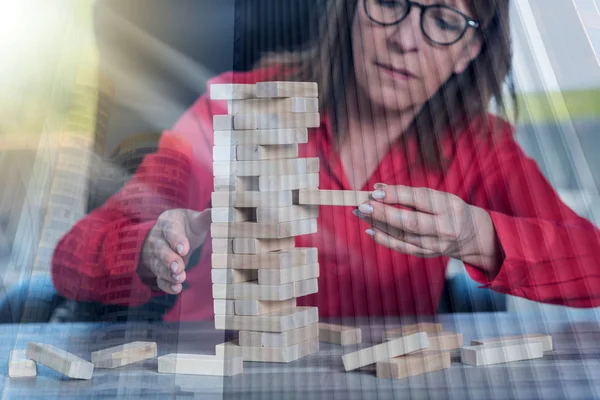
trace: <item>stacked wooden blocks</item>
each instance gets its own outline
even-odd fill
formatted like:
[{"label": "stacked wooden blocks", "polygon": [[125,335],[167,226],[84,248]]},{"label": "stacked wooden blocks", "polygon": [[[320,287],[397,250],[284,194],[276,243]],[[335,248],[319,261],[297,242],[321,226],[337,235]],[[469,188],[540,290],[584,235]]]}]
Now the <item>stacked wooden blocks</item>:
[{"label": "stacked wooden blocks", "polygon": [[211,100],[227,100],[228,115],[214,115],[214,147],[213,152],[214,191],[212,195],[212,279],[216,329],[240,331],[238,341],[216,345],[217,356],[240,356],[246,361],[273,362],[289,362],[316,352],[319,346],[318,311],[316,307],[297,307],[296,298],[318,292],[319,267],[316,248],[295,248],[295,236],[315,233],[317,229],[318,205],[299,205],[299,191],[319,188],[319,158],[299,158],[299,144],[308,142],[308,128],[318,127],[320,122],[317,84],[296,82],[262,82],[255,84],[217,84],[210,87]]}]

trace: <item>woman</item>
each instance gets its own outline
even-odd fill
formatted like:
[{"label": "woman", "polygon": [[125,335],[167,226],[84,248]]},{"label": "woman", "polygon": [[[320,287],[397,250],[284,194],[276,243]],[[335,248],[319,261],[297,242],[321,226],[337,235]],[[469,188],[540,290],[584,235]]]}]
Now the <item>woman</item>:
[{"label": "woman", "polygon": [[[319,233],[296,238],[298,247],[319,247],[319,293],[299,299],[301,305],[318,305],[322,316],[434,314],[445,280],[445,267],[450,256],[462,260],[472,278],[493,290],[544,302],[588,307],[600,304],[592,287],[597,286],[598,267],[593,257],[600,252],[597,229],[563,204],[532,161],[525,156],[514,140],[511,125],[485,112],[491,100],[504,112],[503,84],[511,71],[511,55],[508,0],[470,0],[413,2],[406,0],[331,0],[315,46],[301,53],[268,57],[261,68],[248,73],[229,73],[212,80],[209,84],[229,82],[247,83],[283,79],[318,82],[321,92],[322,125],[311,132],[308,144],[301,146],[301,157],[320,157],[320,189],[373,190],[373,199],[353,211],[345,207],[320,207]],[[165,315],[164,320],[194,320],[213,316],[210,271],[209,211],[212,176],[212,115],[227,113],[223,104],[201,97],[170,132],[164,133],[158,153],[147,157],[127,186],[100,208],[78,223],[57,247],[53,264],[54,283],[60,293],[72,299],[137,306],[165,293],[177,295],[176,305]],[[189,262],[190,255],[202,245],[200,262]],[[178,179],[157,176],[167,173]]]}]

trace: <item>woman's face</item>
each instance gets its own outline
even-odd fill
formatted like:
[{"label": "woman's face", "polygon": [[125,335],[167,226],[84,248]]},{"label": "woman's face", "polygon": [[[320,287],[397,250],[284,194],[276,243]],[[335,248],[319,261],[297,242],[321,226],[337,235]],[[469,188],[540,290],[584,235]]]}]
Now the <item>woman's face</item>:
[{"label": "woman's face", "polygon": [[[390,18],[391,13],[397,13],[399,8],[406,7],[406,0],[366,0],[370,11],[369,16],[365,10],[364,0],[358,0],[352,31],[352,42],[356,81],[361,94],[366,94],[373,104],[391,110],[402,111],[421,107],[454,73],[460,74],[478,54],[480,49],[480,42],[476,37],[474,29],[468,28],[464,36],[457,42],[448,46],[439,45],[431,41],[421,30],[421,9],[414,5],[405,19],[397,25],[383,26],[372,21],[369,17]],[[430,12],[430,32],[446,32],[448,38],[456,32],[458,24],[464,22],[454,14],[445,14]],[[466,0],[420,0],[423,5],[445,4],[473,18],[466,4]]]}]

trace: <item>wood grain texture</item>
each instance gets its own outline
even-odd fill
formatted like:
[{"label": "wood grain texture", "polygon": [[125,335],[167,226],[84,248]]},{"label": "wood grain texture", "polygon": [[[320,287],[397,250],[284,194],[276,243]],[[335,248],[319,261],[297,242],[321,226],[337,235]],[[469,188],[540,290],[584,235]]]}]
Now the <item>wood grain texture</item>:
[{"label": "wood grain texture", "polygon": [[277,223],[297,221],[319,218],[319,206],[311,206],[293,205],[295,206],[281,207],[258,207],[256,210],[256,221],[260,223]]},{"label": "wood grain texture", "polygon": [[258,191],[274,191],[287,190],[310,189],[317,189],[319,185],[319,173],[312,173],[310,174],[288,175],[268,175],[260,176],[258,182]]},{"label": "wood grain texture", "polygon": [[236,100],[251,99],[256,97],[256,84],[214,84],[210,86],[210,96],[211,100]]},{"label": "wood grain texture", "polygon": [[[278,113],[276,114],[255,114],[256,129],[281,129],[304,128],[315,128],[320,126],[320,113]],[[234,128],[235,126],[235,120],[243,115],[234,116]]]},{"label": "wood grain texture", "polygon": [[214,132],[214,146],[221,146],[250,145],[276,145],[299,144],[308,142],[308,128],[274,129],[244,130],[233,130],[231,127],[229,130],[217,131]]},{"label": "wood grain texture", "polygon": [[29,342],[27,348],[26,355],[29,359],[42,364],[68,377],[76,379],[91,379],[95,367],[92,363],[52,345],[33,342]]},{"label": "wood grain texture", "polygon": [[288,363],[318,352],[319,348],[319,344],[318,339],[315,338],[286,347],[247,347],[239,346],[237,341],[220,344],[215,347],[216,354],[222,356],[229,355],[242,357],[244,361],[257,362]]},{"label": "wood grain texture", "polygon": [[239,238],[233,239],[233,252],[236,254],[263,254],[269,252],[281,250],[287,250],[292,249],[295,245],[295,238],[274,239]]},{"label": "wood grain texture", "polygon": [[154,342],[135,341],[133,342],[108,348],[103,350],[96,351],[91,353],[91,360],[95,367],[96,368],[106,368],[108,369],[115,368],[131,364],[154,358],[157,356],[157,344]]},{"label": "wood grain texture", "polygon": [[284,301],[270,301],[248,300],[234,300],[234,313],[232,314],[246,316],[257,316],[272,313],[277,311],[295,308],[297,305],[296,298],[292,298]]},{"label": "wood grain texture", "polygon": [[173,353],[162,356],[158,358],[158,372],[165,374],[207,375],[212,376],[234,376],[243,373],[243,358],[231,356],[226,357],[218,355],[180,354]]},{"label": "wood grain texture", "polygon": [[276,301],[280,301],[290,299],[294,297],[294,289],[293,284],[279,285],[260,285],[256,282],[243,282],[245,283],[225,284],[213,284],[213,299],[244,299],[253,300]]},{"label": "wood grain texture", "polygon": [[249,161],[221,162],[213,162],[213,176],[223,176],[227,175],[244,176],[288,175],[319,173],[319,159],[315,157],[310,158],[283,159],[275,160]]},{"label": "wood grain texture", "polygon": [[357,207],[361,204],[371,199],[371,192],[365,191],[353,191],[331,190],[301,189],[299,192],[299,199],[298,204],[305,205],[318,205],[341,206],[352,206]]},{"label": "wood grain texture", "polygon": [[383,335],[383,340],[389,340],[394,339],[411,334],[419,332],[425,332],[429,334],[434,334],[439,333],[443,331],[443,327],[441,323],[423,322],[419,322],[421,323],[403,325],[403,326],[396,328],[384,330]]},{"label": "wood grain texture", "polygon": [[228,115],[247,114],[262,114],[285,113],[313,113],[318,112],[319,103],[317,98],[293,97],[288,98],[268,99],[234,100],[228,101]]},{"label": "wood grain texture", "polygon": [[451,362],[451,355],[447,352],[437,352],[428,350],[420,353],[393,358],[385,361],[380,361],[376,363],[376,374],[378,378],[383,378],[404,379],[409,377],[431,372],[438,371],[450,368]]},{"label": "wood grain texture", "polygon": [[224,223],[231,222],[247,222],[256,221],[256,208],[244,208],[222,207],[214,207],[210,209],[211,213],[211,221],[214,222]]},{"label": "wood grain texture", "polygon": [[470,346],[461,348],[461,363],[476,366],[490,365],[525,360],[534,359],[543,357],[543,347],[541,341],[531,340],[516,340],[512,341],[489,343],[484,345]]},{"label": "wood grain texture", "polygon": [[518,335],[490,338],[483,339],[471,340],[470,345],[483,345],[491,343],[503,342],[517,340],[536,340],[541,342],[543,347],[543,352],[549,352],[553,350],[553,343],[551,335],[543,334],[527,334],[523,335]]},{"label": "wood grain texture", "polygon": [[289,82],[275,81],[273,82],[260,82],[256,84],[256,96],[259,98],[275,98],[298,97],[318,98],[319,93],[318,88],[318,84],[314,82]]},{"label": "wood grain texture", "polygon": [[223,192],[213,192],[211,195],[212,208],[245,208],[268,207],[287,207],[293,205],[296,200],[293,191],[269,192]]},{"label": "wood grain texture", "polygon": [[283,269],[258,269],[258,283],[261,285],[279,285],[301,281],[305,281],[311,279],[319,277],[319,263],[313,264],[301,265]]},{"label": "wood grain texture", "polygon": [[319,340],[322,342],[340,345],[344,346],[349,345],[353,345],[362,343],[362,331],[360,328],[324,323],[319,323]]},{"label": "wood grain texture", "polygon": [[252,161],[269,160],[299,158],[299,149],[297,144],[290,144],[288,145],[259,145],[237,146],[235,149],[235,159],[239,161]]},{"label": "wood grain texture", "polygon": [[247,238],[270,239],[277,239],[317,233],[317,219],[308,220],[285,222],[274,224],[269,224],[249,222],[221,223],[211,223],[211,237],[215,238]]},{"label": "wood grain texture", "polygon": [[235,315],[235,300],[221,299],[213,299],[213,314],[218,315]]},{"label": "wood grain texture", "polygon": [[212,268],[253,269],[285,269],[295,266],[318,263],[318,252],[317,248],[301,248],[291,248],[284,250],[278,250],[264,253],[252,254],[213,254],[211,259],[212,263]]},{"label": "wood grain texture", "polygon": [[240,346],[249,347],[288,347],[293,345],[319,336],[319,330],[317,322],[299,328],[280,333],[244,331],[240,331],[238,341]]},{"label": "wood grain texture", "polygon": [[254,270],[220,269],[211,269],[211,279],[213,284],[220,284],[239,283],[243,282],[256,281],[258,278],[258,271]]},{"label": "wood grain texture", "polygon": [[233,239],[225,238],[206,238],[211,244],[213,254],[229,254],[233,253]]},{"label": "wood grain texture", "polygon": [[318,309],[315,307],[298,307],[294,308],[276,311],[271,313],[259,316],[233,316],[215,315],[215,329],[226,330],[240,330],[266,332],[284,332],[318,322]]}]

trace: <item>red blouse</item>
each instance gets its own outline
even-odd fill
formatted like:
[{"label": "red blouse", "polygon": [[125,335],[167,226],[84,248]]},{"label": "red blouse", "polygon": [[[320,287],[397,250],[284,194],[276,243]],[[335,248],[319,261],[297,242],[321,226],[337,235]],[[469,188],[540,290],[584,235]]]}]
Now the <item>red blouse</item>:
[{"label": "red blouse", "polygon": [[[578,216],[560,201],[555,191],[541,174],[535,162],[525,155],[513,138],[513,129],[508,123],[490,116],[486,124],[474,120],[455,142],[443,142],[443,150],[454,157],[445,173],[427,171],[410,164],[404,149],[397,146],[389,151],[362,190],[372,190],[376,182],[431,188],[455,194],[468,203],[486,209],[491,216],[505,255],[499,274],[491,281],[477,269],[467,265],[467,270],[473,279],[496,291],[544,302],[580,307],[600,306],[600,280],[600,266],[596,258],[600,253],[599,231],[588,221]],[[204,94],[184,115],[172,130],[163,133],[158,152],[147,156],[127,185],[99,208],[77,223],[56,247],[52,268],[53,281],[59,293],[71,299],[137,306],[162,293],[152,292],[136,274],[141,249],[145,238],[161,212],[174,208],[206,209],[210,207],[213,185],[212,162],[212,115],[226,113],[226,102],[212,101]],[[434,314],[445,282],[447,258],[422,259],[402,254],[378,245],[364,232],[368,226],[351,214],[353,207],[320,206],[318,233],[296,238],[297,247],[318,247],[320,271],[318,294],[299,298],[299,305],[317,305],[322,317],[338,316]],[[165,320],[196,320],[213,318],[213,309],[210,267],[211,245],[209,240],[202,250],[199,264],[188,270],[186,285],[173,307],[165,316]],[[320,161],[320,189],[351,190],[333,141],[328,115],[323,115],[321,127],[311,130],[308,143],[301,146],[300,157],[318,157]],[[224,74],[211,80],[209,84],[230,82],[251,83],[269,78],[260,72]],[[497,141],[477,138],[483,128],[491,126],[497,132]],[[417,152],[416,145],[410,144],[409,158]]]}]

